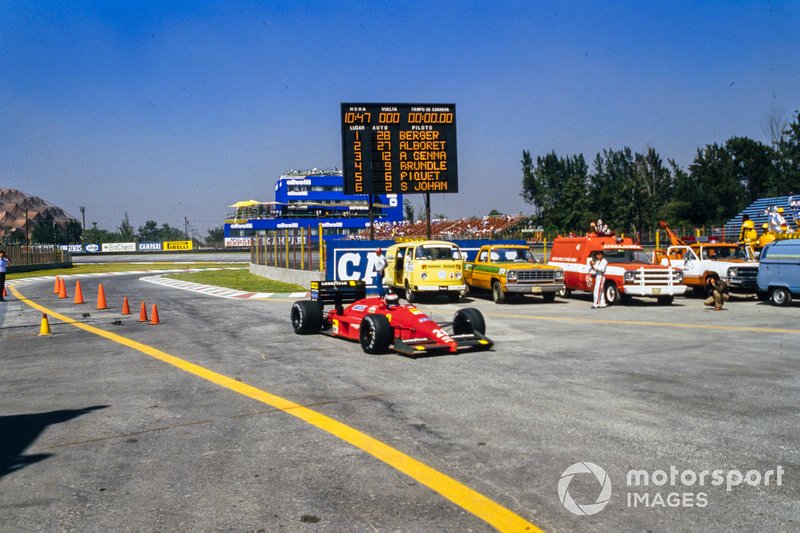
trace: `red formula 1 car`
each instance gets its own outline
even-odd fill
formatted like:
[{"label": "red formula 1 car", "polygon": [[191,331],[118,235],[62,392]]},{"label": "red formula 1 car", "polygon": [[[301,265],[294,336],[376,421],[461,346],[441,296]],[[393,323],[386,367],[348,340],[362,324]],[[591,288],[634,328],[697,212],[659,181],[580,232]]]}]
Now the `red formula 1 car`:
[{"label": "red formula 1 car", "polygon": [[[438,324],[415,306],[410,304],[400,305],[395,294],[390,294],[385,298],[373,297],[367,298],[365,284],[361,281],[320,281],[311,283],[311,300],[296,301],[291,308],[291,322],[296,334],[310,334],[319,333],[360,342],[364,352],[371,354],[387,353],[391,345],[397,352],[413,357],[442,351],[452,353],[463,350],[489,350],[494,343],[484,336],[485,322],[480,312],[472,307],[457,310],[451,323]],[[333,304],[333,308],[324,313],[324,304]]]}]

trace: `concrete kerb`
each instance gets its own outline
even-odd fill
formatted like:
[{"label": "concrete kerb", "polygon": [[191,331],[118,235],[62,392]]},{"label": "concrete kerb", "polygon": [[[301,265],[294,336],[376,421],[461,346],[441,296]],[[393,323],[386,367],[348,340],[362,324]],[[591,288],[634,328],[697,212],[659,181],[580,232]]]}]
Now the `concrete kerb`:
[{"label": "concrete kerb", "polygon": [[256,264],[250,263],[250,272],[255,275],[270,279],[298,285],[302,287],[309,287],[312,281],[320,281],[325,280],[325,273],[317,271],[304,271]]}]

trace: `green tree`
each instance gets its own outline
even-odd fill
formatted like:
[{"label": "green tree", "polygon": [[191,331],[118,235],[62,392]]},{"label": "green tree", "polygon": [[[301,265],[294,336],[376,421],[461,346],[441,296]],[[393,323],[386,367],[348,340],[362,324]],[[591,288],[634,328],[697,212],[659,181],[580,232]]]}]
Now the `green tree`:
[{"label": "green tree", "polygon": [[56,227],[52,216],[48,214],[44,214],[39,217],[31,233],[31,242],[41,244],[55,244],[57,240]]},{"label": "green tree", "polygon": [[794,194],[800,193],[800,112],[796,111],[793,120],[784,131],[778,143],[778,176],[776,180],[776,194],[785,194],[789,193]]},{"label": "green tree", "polygon": [[207,230],[207,236],[204,243],[208,246],[218,247],[222,247],[224,243],[224,229],[221,227],[217,227]]},{"label": "green tree", "polygon": [[725,221],[743,209],[746,205],[746,189],[739,179],[735,162],[731,153],[724,147],[715,143],[698,150],[695,158],[689,169],[695,185],[695,195],[704,213],[696,209],[697,218],[695,223],[703,223],[719,224]]},{"label": "green tree", "polygon": [[83,229],[80,222],[74,219],[67,222],[62,231],[62,242],[59,244],[72,244],[81,242],[82,238]]},{"label": "green tree", "polygon": [[119,239],[120,237],[121,242],[133,242],[135,239],[135,233],[133,227],[130,222],[129,215],[125,211],[123,219],[118,229]]},{"label": "green tree", "polygon": [[156,242],[160,241],[160,231],[157,222],[153,220],[147,220],[144,225],[138,228],[138,240],[141,242]]},{"label": "green tree", "polygon": [[777,182],[776,153],[774,149],[762,143],[746,137],[731,137],[724,145],[725,150],[729,153],[734,165],[734,171],[736,178],[746,191],[746,203],[750,203],[764,196],[784,194]]},{"label": "green tree", "polygon": [[410,200],[411,199],[406,198],[403,203],[404,213],[404,219],[410,222],[414,222],[415,218],[415,209],[413,205]]},{"label": "green tree", "polygon": [[499,216],[503,215],[503,213],[496,209],[492,209],[488,214],[488,216]]}]

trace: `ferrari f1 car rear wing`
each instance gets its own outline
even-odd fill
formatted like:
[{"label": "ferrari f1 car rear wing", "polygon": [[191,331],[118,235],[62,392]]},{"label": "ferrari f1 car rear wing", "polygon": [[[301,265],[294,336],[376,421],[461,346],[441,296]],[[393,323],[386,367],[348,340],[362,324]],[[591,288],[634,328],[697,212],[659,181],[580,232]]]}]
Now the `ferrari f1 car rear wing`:
[{"label": "ferrari f1 car rear wing", "polygon": [[322,306],[333,303],[337,311],[340,315],[343,310],[343,304],[349,304],[366,297],[366,283],[363,281],[349,280],[351,281],[315,281],[311,282],[311,300],[319,302]]}]

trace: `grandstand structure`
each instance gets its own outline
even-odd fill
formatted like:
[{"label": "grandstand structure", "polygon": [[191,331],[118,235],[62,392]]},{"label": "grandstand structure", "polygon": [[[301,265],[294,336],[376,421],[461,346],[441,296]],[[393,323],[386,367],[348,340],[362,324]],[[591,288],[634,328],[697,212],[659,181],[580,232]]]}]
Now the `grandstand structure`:
[{"label": "grandstand structure", "polygon": [[797,228],[800,221],[800,196],[794,195],[782,196],[762,198],[755,201],[737,215],[726,222],[723,228],[722,237],[729,241],[734,241],[738,239],[744,215],[747,215],[754,223],[756,229],[760,230],[763,224],[768,222],[768,217],[767,210],[773,207],[782,207],[784,211],[783,214],[789,226],[793,230]]},{"label": "grandstand structure", "polygon": [[63,229],[71,222],[78,221],[59,207],[51,204],[38,196],[30,196],[16,189],[0,188],[0,238],[5,238],[16,232],[29,234],[36,226],[45,221]]},{"label": "grandstand structure", "polygon": [[[444,220],[435,219],[431,221],[431,238],[449,240],[456,239],[489,239],[503,236],[520,229],[527,224],[528,218],[524,215],[497,215],[490,216]],[[401,239],[405,240],[426,239],[427,225],[425,220],[416,221],[378,222],[374,224],[375,239]],[[363,230],[351,238],[364,239],[368,238],[369,230]]]}]

